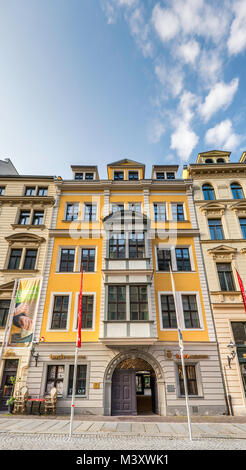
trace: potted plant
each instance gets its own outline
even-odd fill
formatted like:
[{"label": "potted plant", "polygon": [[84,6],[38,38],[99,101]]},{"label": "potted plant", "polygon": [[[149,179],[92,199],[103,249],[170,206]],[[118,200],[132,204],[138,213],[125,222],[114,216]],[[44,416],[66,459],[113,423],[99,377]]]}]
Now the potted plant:
[{"label": "potted plant", "polygon": [[[8,412],[12,414],[13,412],[15,399],[13,395],[7,400],[6,404],[8,407]],[[15,376],[11,376],[10,379],[10,381],[13,387],[12,394],[14,391],[14,386],[16,381],[16,377]]]},{"label": "potted plant", "polygon": [[13,412],[15,399],[13,395],[12,397],[8,399],[6,403],[8,407],[8,412],[12,414]]}]

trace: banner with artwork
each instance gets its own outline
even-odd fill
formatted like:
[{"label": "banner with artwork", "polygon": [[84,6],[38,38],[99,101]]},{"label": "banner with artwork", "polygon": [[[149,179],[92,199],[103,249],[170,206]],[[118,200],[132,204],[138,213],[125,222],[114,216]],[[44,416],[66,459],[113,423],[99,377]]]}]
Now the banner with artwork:
[{"label": "banner with artwork", "polygon": [[41,278],[34,278],[32,279],[22,279],[18,281],[17,289],[15,297],[14,310],[12,313],[12,321],[9,339],[8,346],[27,346],[33,341],[34,323],[35,317],[39,299],[41,284]]}]

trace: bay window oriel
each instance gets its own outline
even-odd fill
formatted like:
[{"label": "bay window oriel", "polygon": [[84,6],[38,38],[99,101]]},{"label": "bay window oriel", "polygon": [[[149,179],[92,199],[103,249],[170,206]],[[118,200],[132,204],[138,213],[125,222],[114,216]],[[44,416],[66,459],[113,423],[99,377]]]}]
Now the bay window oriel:
[{"label": "bay window oriel", "polygon": [[116,320],[123,321],[149,321],[149,302],[148,285],[134,285],[108,285],[108,312],[107,319],[110,321]]}]

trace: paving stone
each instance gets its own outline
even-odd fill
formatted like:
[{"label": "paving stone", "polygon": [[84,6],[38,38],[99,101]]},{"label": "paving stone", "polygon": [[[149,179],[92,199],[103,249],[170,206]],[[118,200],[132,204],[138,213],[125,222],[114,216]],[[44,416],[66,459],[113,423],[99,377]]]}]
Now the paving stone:
[{"label": "paving stone", "polygon": [[115,422],[107,422],[105,423],[104,423],[102,428],[101,431],[106,432],[116,432],[117,424],[119,423]]},{"label": "paving stone", "polygon": [[172,436],[172,432],[173,432],[170,426],[170,423],[157,423],[157,427],[159,428],[160,433],[162,433],[166,435],[167,436]]},{"label": "paving stone", "polygon": [[102,422],[94,422],[91,427],[90,426],[89,432],[96,432],[100,431],[103,426],[104,423]]},{"label": "paving stone", "polygon": [[79,426],[76,429],[76,433],[84,432],[89,431],[89,429],[93,424],[93,422],[83,421],[85,422],[80,422]]},{"label": "paving stone", "polygon": [[175,434],[175,435],[179,436],[178,435],[188,436],[189,434],[188,424],[178,423],[169,423],[170,427],[171,431],[172,429],[171,435]]},{"label": "paving stone", "polygon": [[116,432],[131,432],[131,424],[133,423],[129,423],[121,422],[122,423],[117,423]]},{"label": "paving stone", "polygon": [[159,434],[159,429],[156,424],[150,423],[144,423],[145,431],[148,434]]},{"label": "paving stone", "polygon": [[145,428],[143,423],[132,423],[132,432],[137,433],[145,433]]}]

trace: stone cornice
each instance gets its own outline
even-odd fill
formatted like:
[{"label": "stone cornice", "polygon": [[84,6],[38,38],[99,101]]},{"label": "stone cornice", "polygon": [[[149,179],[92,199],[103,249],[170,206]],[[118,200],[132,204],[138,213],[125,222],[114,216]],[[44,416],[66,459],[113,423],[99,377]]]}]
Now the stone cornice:
[{"label": "stone cornice", "polygon": [[28,206],[35,206],[35,205],[39,207],[46,206],[52,206],[56,203],[54,197],[50,196],[16,196],[2,195],[4,196],[0,196],[0,206],[3,205],[8,205],[17,207]]},{"label": "stone cornice", "polygon": [[171,180],[160,180],[145,179],[141,180],[133,181],[125,180],[121,181],[107,180],[95,180],[87,181],[67,180],[57,181],[56,183],[62,191],[69,191],[67,190],[76,191],[103,191],[107,189],[112,191],[113,190],[126,190],[137,191],[146,189],[153,190],[187,190],[192,187],[192,181],[189,179],[185,180],[181,179]]}]

